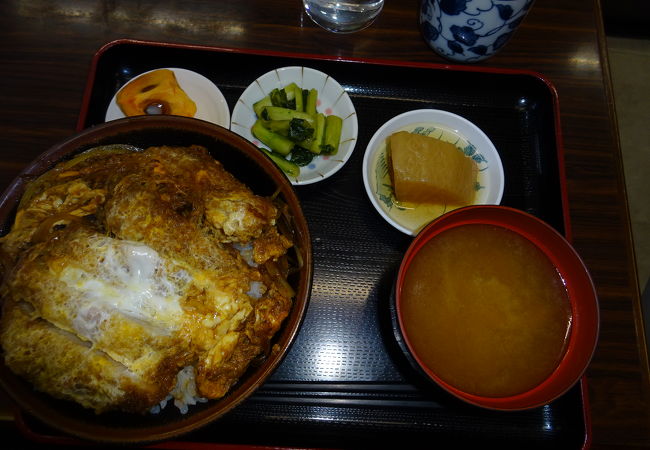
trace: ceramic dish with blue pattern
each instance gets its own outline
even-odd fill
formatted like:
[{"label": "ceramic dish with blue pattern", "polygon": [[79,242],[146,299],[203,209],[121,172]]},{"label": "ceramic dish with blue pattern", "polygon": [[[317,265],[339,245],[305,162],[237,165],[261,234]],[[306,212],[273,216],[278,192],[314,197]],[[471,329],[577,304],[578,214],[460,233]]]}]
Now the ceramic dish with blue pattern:
[{"label": "ceramic dish with blue pattern", "polygon": [[486,134],[471,122],[460,116],[446,111],[430,109],[421,109],[407,112],[394,117],[377,130],[367,146],[363,162],[363,179],[367,194],[374,207],[385,220],[400,231],[414,236],[431,221],[445,213],[466,205],[430,204],[407,205],[398,202],[395,196],[391,179],[386,142],[390,135],[399,131],[406,131],[436,138],[454,144],[457,148],[478,165],[478,173],[475,185],[476,193],[472,204],[489,204],[498,205],[502,198],[504,187],[504,175],[502,163],[497,150]]}]

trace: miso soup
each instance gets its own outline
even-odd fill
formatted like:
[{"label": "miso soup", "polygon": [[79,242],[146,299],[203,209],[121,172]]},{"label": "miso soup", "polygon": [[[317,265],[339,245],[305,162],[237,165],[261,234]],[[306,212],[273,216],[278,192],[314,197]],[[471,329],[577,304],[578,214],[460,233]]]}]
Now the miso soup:
[{"label": "miso soup", "polygon": [[507,229],[491,225],[472,224],[445,231],[428,241],[414,257],[404,279],[400,303],[403,332],[419,359],[445,382],[468,393],[490,397],[511,396],[533,388],[547,378],[563,357],[571,327],[571,309],[567,292],[560,274],[542,251],[523,237]]}]

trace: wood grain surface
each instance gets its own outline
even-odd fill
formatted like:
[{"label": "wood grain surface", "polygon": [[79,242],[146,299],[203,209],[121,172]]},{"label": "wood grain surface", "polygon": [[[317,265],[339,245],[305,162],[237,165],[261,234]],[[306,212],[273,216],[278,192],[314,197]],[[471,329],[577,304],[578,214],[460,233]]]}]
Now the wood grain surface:
[{"label": "wood grain surface", "polygon": [[[384,10],[372,27],[357,33],[336,35],[318,28],[303,14],[300,0],[185,0],[96,0],[7,0],[0,2],[0,189],[4,189],[24,166],[44,150],[74,133],[93,54],[103,45],[115,39],[128,38],[249,49],[266,49],[286,52],[360,58],[387,59],[444,63],[424,42],[418,28],[418,0],[387,0]],[[650,448],[650,416],[648,368],[630,226],[602,23],[598,0],[537,0],[520,29],[502,52],[479,65],[532,70],[541,73],[555,85],[559,96],[569,205],[574,245],[591,271],[600,300],[601,324],[599,345],[587,373],[594,448]]]}]

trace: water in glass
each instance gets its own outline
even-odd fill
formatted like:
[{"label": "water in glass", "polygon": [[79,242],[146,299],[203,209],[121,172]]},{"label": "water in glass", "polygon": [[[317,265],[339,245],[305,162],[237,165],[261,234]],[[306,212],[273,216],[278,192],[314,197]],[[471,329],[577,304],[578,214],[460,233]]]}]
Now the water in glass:
[{"label": "water in glass", "polygon": [[314,22],[320,26],[332,32],[344,33],[358,31],[367,27],[375,20],[383,8],[384,0],[335,1],[331,0],[303,0],[304,7],[305,11]]}]

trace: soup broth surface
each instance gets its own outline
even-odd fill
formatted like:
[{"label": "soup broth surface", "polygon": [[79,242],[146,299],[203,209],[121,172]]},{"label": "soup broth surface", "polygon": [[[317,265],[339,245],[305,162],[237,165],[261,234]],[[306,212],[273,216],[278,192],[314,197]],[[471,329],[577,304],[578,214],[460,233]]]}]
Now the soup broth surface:
[{"label": "soup broth surface", "polygon": [[466,392],[481,396],[500,397],[518,394],[536,386],[554,370],[564,354],[571,323],[571,310],[566,288],[558,271],[542,251],[517,233],[494,225],[470,224],[443,232],[426,243],[414,257],[405,276],[400,302],[402,326],[405,336],[419,359],[444,381]]}]

